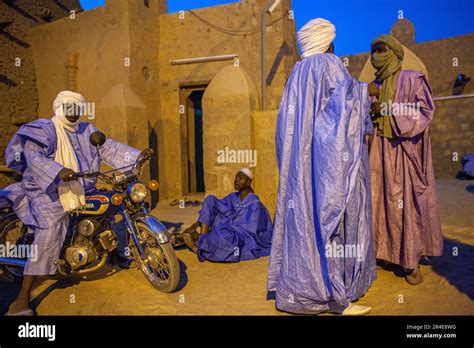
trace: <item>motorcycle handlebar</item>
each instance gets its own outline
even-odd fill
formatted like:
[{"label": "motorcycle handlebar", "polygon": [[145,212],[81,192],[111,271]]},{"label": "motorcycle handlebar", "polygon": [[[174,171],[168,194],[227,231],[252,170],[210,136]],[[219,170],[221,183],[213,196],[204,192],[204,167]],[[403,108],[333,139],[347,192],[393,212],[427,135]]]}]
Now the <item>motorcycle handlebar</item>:
[{"label": "motorcycle handlebar", "polygon": [[[103,174],[104,173],[98,172],[78,172],[76,173],[70,174],[70,178],[73,180],[76,180],[80,178],[84,178],[97,177]],[[141,159],[137,159],[137,160],[133,166],[134,168],[138,167],[138,166],[151,158],[154,152],[154,150],[149,148],[144,150],[141,154],[143,154],[143,158]]]},{"label": "motorcycle handlebar", "polygon": [[142,163],[150,159],[154,153],[154,150],[149,148],[148,148],[144,150],[143,150],[141,154],[139,154],[143,156],[143,158],[141,159],[137,159],[137,163]]},{"label": "motorcycle handlebar", "polygon": [[70,178],[73,180],[78,180],[76,179],[83,178],[96,177],[100,175],[102,173],[98,172],[80,172],[76,173],[70,174]]}]

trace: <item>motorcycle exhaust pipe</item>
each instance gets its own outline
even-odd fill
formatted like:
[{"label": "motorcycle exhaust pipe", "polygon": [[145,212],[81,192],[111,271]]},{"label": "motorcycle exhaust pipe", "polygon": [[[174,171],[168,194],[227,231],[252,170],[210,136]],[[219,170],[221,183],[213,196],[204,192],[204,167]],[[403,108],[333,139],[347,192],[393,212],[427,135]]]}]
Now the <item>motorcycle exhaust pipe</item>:
[{"label": "motorcycle exhaust pipe", "polygon": [[102,268],[105,264],[107,259],[108,254],[106,253],[104,253],[101,258],[99,262],[96,266],[82,270],[76,271],[72,271],[71,274],[76,275],[82,275],[90,273],[97,271]]},{"label": "motorcycle exhaust pipe", "polygon": [[11,266],[25,267],[27,260],[21,259],[12,258],[0,257],[0,265]]},{"label": "motorcycle exhaust pipe", "polygon": [[96,266],[82,270],[80,270],[76,271],[72,270],[68,273],[61,267],[65,264],[64,260],[61,260],[56,262],[57,268],[59,274],[66,277],[69,276],[80,276],[97,271],[102,268],[105,264],[107,259],[108,254],[104,253],[101,258],[99,262]]}]

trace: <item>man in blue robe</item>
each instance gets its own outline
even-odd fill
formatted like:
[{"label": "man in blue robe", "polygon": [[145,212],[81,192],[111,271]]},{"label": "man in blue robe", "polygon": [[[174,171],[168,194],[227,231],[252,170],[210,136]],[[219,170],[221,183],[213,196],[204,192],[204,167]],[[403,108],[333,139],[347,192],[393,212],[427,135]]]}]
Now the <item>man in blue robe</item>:
[{"label": "man in blue robe", "polygon": [[270,251],[273,228],[268,211],[251,188],[251,183],[253,179],[253,173],[247,168],[243,168],[236,175],[234,182],[235,191],[221,200],[211,195],[204,200],[202,209],[200,210],[198,222],[193,225],[182,233],[182,237],[188,247],[197,254],[200,261],[208,260],[218,262],[238,262],[242,260],[250,260],[269,255]]},{"label": "man in blue robe", "polygon": [[95,188],[95,180],[87,179],[71,180],[70,174],[80,171],[99,171],[101,159],[111,167],[118,168],[135,163],[140,151],[110,139],[99,149],[99,156],[94,156],[97,150],[90,142],[89,137],[98,129],[93,125],[79,120],[85,105],[85,98],[78,93],[64,91],[59,93],[53,104],[54,115],[53,119],[39,119],[22,126],[11,140],[6,150],[6,162],[8,167],[23,174],[22,181],[4,189],[6,196],[12,203],[13,209],[22,222],[34,233],[34,243],[38,251],[38,258],[29,259],[24,270],[24,277],[21,290],[17,298],[10,306],[8,314],[15,315],[32,315],[33,313],[29,307],[30,293],[37,276],[55,274],[57,268],[54,262],[60,255],[68,228],[70,213],[81,209],[85,203],[85,194]]},{"label": "man in blue robe", "polygon": [[340,59],[334,53],[335,28],[329,21],[319,18],[307,23],[298,33],[298,41],[302,50],[302,60],[296,63],[285,87],[279,111],[276,133],[276,148],[279,171],[279,188],[267,288],[268,292],[275,292],[277,309],[293,313],[314,314],[329,312],[347,315],[359,315],[368,313],[371,308],[351,303],[364,295],[376,277],[371,225],[371,210],[368,156],[366,134],[372,133],[372,124],[369,114],[370,101],[367,84],[361,83],[352,78]]}]

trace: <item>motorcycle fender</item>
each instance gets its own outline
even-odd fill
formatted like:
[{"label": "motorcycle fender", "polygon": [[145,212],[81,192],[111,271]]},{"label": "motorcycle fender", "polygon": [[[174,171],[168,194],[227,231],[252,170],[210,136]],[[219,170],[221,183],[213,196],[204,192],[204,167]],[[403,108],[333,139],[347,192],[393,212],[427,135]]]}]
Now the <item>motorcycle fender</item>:
[{"label": "motorcycle fender", "polygon": [[168,243],[170,240],[170,236],[168,231],[164,225],[155,217],[151,215],[145,215],[137,218],[137,220],[142,222],[148,225],[148,226],[155,234],[158,238],[159,243],[162,244]]},{"label": "motorcycle fender", "polygon": [[27,260],[23,259],[12,258],[6,257],[0,257],[0,265],[5,265],[14,266],[25,267],[27,262]]}]

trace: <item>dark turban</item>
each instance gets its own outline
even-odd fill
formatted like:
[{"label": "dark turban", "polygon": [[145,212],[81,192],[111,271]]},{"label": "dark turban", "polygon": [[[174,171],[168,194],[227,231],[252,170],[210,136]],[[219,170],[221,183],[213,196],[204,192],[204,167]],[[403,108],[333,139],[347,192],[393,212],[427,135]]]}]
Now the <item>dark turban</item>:
[{"label": "dark turban", "polygon": [[[387,46],[387,52],[371,52],[371,62],[376,70],[376,79],[381,85],[381,91],[379,101],[383,103],[389,103],[393,102],[399,74],[401,69],[404,55],[404,48],[398,40],[389,35],[381,35],[371,42],[371,48],[373,49],[374,45],[381,42]],[[385,137],[389,139],[393,138],[393,133],[390,121],[391,115],[382,115],[374,120],[374,125],[377,130],[379,136]]]},{"label": "dark turban", "polygon": [[395,54],[398,58],[398,59],[402,61],[404,57],[404,50],[402,45],[398,40],[393,37],[389,35],[381,35],[374,39],[371,44],[371,49],[377,43],[381,42],[388,46]]}]

